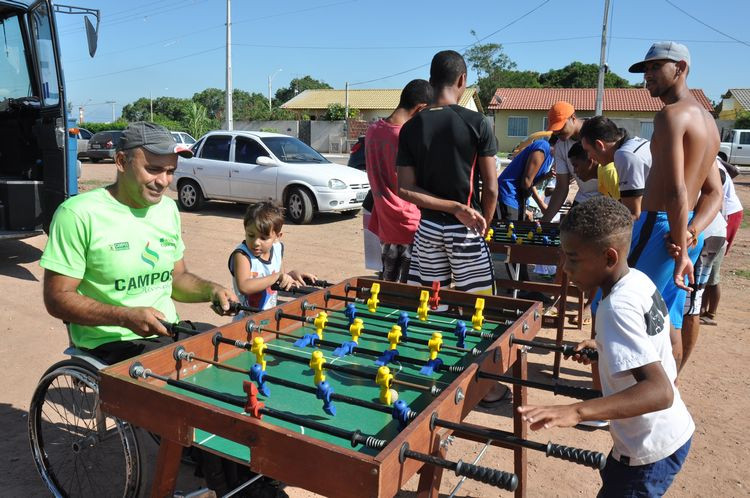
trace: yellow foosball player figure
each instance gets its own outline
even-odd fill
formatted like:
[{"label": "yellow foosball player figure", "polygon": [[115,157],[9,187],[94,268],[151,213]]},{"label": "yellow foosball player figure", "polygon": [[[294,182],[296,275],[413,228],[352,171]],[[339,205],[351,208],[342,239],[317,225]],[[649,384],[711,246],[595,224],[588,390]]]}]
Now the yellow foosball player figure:
[{"label": "yellow foosball player figure", "polygon": [[398,400],[398,392],[391,388],[394,377],[390,372],[389,366],[382,366],[377,370],[376,383],[380,388],[380,401],[390,406],[396,401]]}]

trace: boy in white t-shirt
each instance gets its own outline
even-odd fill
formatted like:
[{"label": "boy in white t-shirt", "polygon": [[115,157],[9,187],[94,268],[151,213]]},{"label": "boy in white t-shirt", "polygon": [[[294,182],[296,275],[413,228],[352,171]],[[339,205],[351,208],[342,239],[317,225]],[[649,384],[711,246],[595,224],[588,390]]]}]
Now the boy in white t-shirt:
[{"label": "boy in white t-shirt", "polygon": [[[576,348],[592,347],[598,350],[598,367],[604,397],[568,405],[546,406],[523,406],[518,409],[532,430],[554,427],[570,427],[589,420],[610,420],[610,431],[614,444],[601,475],[603,483],[598,497],[663,496],[687,457],[695,425],[674,383],[677,371],[671,348],[669,312],[656,287],[644,273],[628,267],[627,260],[632,229],[632,215],[625,205],[602,195],[572,208],[561,224],[561,245],[566,257],[564,269],[571,281],[584,290],[599,286],[604,294],[596,314],[596,339],[581,342]],[[576,354],[573,358],[585,364],[591,363],[587,357]]]},{"label": "boy in white t-shirt", "polygon": [[284,247],[280,241],[284,219],[283,209],[272,202],[262,202],[249,205],[244,217],[245,238],[233,251],[229,258],[228,265],[233,278],[233,285],[242,305],[267,310],[277,305],[277,291],[271,287],[277,283],[279,289],[286,290],[306,284],[305,280],[312,281],[317,280],[315,275],[296,271],[284,272],[282,263]]}]

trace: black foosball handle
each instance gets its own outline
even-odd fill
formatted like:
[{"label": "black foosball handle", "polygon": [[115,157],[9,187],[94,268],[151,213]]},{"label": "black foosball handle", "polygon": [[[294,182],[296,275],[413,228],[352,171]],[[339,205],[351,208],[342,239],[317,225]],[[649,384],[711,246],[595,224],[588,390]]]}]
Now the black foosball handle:
[{"label": "black foosball handle", "polygon": [[551,443],[547,443],[546,456],[557,458],[600,470],[604,468],[607,459],[603,453],[575,448],[557,444]]},{"label": "black foosball handle", "polygon": [[556,385],[553,392],[557,395],[561,395],[583,400],[595,399],[603,396],[602,395],[601,391],[589,388],[574,386],[560,385]]},{"label": "black foosball handle", "polygon": [[501,488],[508,491],[515,491],[518,485],[518,477],[513,473],[498,470],[463,462],[462,460],[457,460],[455,471],[456,475],[462,476]]},{"label": "black foosball handle", "polygon": [[576,351],[574,346],[564,345],[563,348],[563,354],[566,356],[572,356],[576,354],[588,357],[592,361],[598,361],[598,350],[591,348],[583,348],[580,350]]}]

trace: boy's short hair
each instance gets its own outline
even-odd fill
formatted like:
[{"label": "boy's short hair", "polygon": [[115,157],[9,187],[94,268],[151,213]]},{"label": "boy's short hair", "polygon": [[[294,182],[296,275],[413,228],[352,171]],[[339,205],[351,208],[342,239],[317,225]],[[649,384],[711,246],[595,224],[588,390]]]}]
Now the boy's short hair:
[{"label": "boy's short hair", "polygon": [[401,93],[398,107],[403,109],[410,110],[421,104],[431,104],[433,99],[433,91],[429,82],[423,79],[414,79],[405,86]]},{"label": "boy's short hair", "polygon": [[257,228],[258,232],[264,235],[270,235],[272,231],[280,234],[284,221],[284,209],[279,205],[273,202],[267,201],[262,202],[253,203],[248,206],[243,219],[244,227],[246,228],[253,224]]},{"label": "boy's short hair", "polygon": [[612,143],[617,142],[623,138],[628,133],[623,128],[619,128],[611,119],[603,116],[597,116],[586,119],[583,124],[580,131],[580,135],[581,141],[584,137],[589,143],[593,144],[596,140],[600,140],[606,143]]},{"label": "boy's short hair", "polygon": [[560,225],[561,233],[573,234],[586,241],[602,248],[625,245],[629,247],[633,224],[632,215],[627,207],[620,202],[606,196],[596,196],[573,207],[563,219]]},{"label": "boy's short hair", "polygon": [[467,67],[464,59],[458,52],[451,50],[447,50],[436,53],[431,62],[430,73],[430,83],[434,89],[440,89],[454,85],[460,76],[467,73]]},{"label": "boy's short hair", "polygon": [[584,149],[580,142],[575,142],[571,147],[568,153],[568,159],[577,159],[585,161],[589,159],[588,153]]}]

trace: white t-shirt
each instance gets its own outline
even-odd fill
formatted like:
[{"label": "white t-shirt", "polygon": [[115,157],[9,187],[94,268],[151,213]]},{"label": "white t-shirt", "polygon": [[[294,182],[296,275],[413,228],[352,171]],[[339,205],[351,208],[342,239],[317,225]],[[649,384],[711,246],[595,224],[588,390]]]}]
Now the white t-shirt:
[{"label": "white t-shirt", "polygon": [[[235,249],[230,256],[228,264],[230,272],[233,278],[233,285],[235,293],[239,298],[242,305],[266,310],[275,307],[277,303],[277,292],[270,286],[258,293],[249,295],[241,293],[238,287],[234,269],[234,254],[238,252],[248,258],[251,268],[251,277],[254,278],[266,277],[281,271],[282,267],[283,253],[283,244],[277,241],[273,243],[268,260],[264,260],[254,255],[243,240]],[[246,312],[242,312],[235,316],[235,321],[243,317]]]},{"label": "white t-shirt", "polygon": [[580,203],[585,201],[593,197],[600,195],[598,188],[598,179],[594,178],[587,181],[583,181],[575,174],[573,166],[569,163],[568,153],[570,149],[577,141],[572,139],[566,140],[559,140],[555,143],[554,158],[554,164],[557,174],[569,174],[574,178],[577,184],[578,188],[574,201]]},{"label": "white t-shirt", "polygon": [[672,387],[674,395],[672,406],[664,410],[610,422],[610,430],[614,443],[612,454],[618,461],[623,462],[623,455],[631,466],[653,463],[670,455],[686,443],[694,431],[695,425],[674,383],[677,371],[670,340],[670,322],[667,307],[652,281],[643,273],[631,267],[628,273],[614,285],[609,295],[601,301],[596,314],[596,341],[599,354],[598,366],[604,397],[630,388],[637,382],[629,371],[660,360]]},{"label": "white t-shirt", "polygon": [[652,160],[649,141],[639,137],[633,137],[624,142],[614,153],[614,163],[618,174],[620,195],[621,197],[638,197],[643,195],[645,190],[646,180],[652,164]]},{"label": "white t-shirt", "polygon": [[722,209],[724,216],[726,217],[737,212],[742,211],[743,207],[737,195],[736,194],[735,187],[731,178],[722,164],[717,160],[719,167],[724,173],[726,179],[723,184],[724,199]]}]

